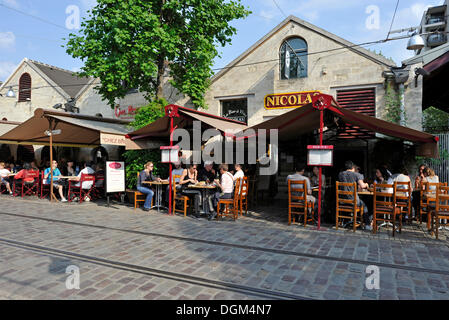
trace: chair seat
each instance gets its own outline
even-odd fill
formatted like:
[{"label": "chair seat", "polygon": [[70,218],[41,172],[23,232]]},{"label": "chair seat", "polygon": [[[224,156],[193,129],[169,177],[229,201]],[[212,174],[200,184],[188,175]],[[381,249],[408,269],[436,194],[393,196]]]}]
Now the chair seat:
[{"label": "chair seat", "polygon": [[232,204],[234,203],[234,199],[219,199],[219,203],[227,203]]},{"label": "chair seat", "polygon": [[449,211],[438,211],[433,213],[436,215],[441,216],[448,216],[449,218]]}]

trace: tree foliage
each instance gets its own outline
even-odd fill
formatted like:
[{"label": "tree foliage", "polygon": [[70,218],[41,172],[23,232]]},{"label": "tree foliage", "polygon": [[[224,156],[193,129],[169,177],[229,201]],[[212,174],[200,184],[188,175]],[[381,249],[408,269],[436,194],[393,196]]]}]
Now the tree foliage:
[{"label": "tree foliage", "polygon": [[434,134],[445,132],[449,131],[449,113],[445,112],[434,107],[430,107],[423,111],[423,127],[424,131]]},{"label": "tree foliage", "polygon": [[387,85],[385,99],[386,103],[385,104],[385,117],[384,115],[385,120],[398,124],[400,125],[401,119],[402,114],[406,122],[406,116],[405,112],[401,110],[401,98],[400,94],[396,92],[396,91],[390,82],[388,82]]},{"label": "tree foliage", "polygon": [[91,11],[88,18],[82,21],[80,35],[70,34],[66,47],[67,53],[73,57],[83,59],[84,65],[79,75],[99,77],[102,85],[96,89],[113,107],[115,99],[124,97],[130,88],[135,88],[144,93],[149,102],[153,97],[163,98],[162,88],[164,77],[169,77],[172,85],[181,92],[190,97],[195,107],[205,107],[204,94],[208,87],[208,80],[212,75],[211,67],[214,59],[218,54],[216,45],[225,46],[236,32],[235,28],[229,24],[233,20],[243,18],[250,14],[238,0],[227,1],[221,0],[98,0],[96,5]]}]

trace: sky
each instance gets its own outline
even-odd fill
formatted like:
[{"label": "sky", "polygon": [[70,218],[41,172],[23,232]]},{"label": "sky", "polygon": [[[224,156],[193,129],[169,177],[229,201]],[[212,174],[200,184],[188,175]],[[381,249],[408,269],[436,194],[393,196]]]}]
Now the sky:
[{"label": "sky", "polygon": [[[233,37],[231,45],[219,48],[220,56],[215,59],[213,69],[217,72],[228,64],[284,20],[288,15],[293,15],[356,44],[385,39],[390,28],[396,6],[396,0],[241,0],[242,4],[253,12],[247,19],[236,20],[231,24],[237,28],[237,34]],[[0,81],[4,81],[24,57],[77,72],[83,65],[82,61],[74,59],[65,52],[63,38],[78,32],[79,20],[87,16],[87,11],[95,5],[96,0],[0,0]],[[392,30],[418,26],[425,10],[429,7],[443,4],[445,0],[401,0],[393,23]],[[415,53],[406,49],[407,39],[404,39],[366,47],[394,60],[397,65]],[[407,34],[392,34],[390,38]]]}]

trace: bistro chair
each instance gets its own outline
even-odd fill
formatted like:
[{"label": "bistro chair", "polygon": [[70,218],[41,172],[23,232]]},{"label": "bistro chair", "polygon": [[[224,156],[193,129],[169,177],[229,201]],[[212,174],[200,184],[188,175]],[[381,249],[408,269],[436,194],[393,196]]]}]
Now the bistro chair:
[{"label": "bistro chair", "polygon": [[[378,225],[378,221],[382,221],[386,223],[391,223],[393,226],[393,238],[395,235],[396,229],[396,218],[399,217],[399,232],[403,231],[402,230],[402,213],[401,208],[396,205],[397,201],[396,198],[395,185],[391,184],[377,184],[375,181],[373,189],[373,234],[377,234]],[[389,188],[393,192],[388,192]]]},{"label": "bistro chair", "polygon": [[[26,195],[38,195],[39,191],[39,171],[30,170],[26,170],[24,174],[23,178],[18,179],[14,179],[13,188],[13,196],[17,196],[21,195],[22,199]],[[16,189],[21,189],[19,190]]]},{"label": "bistro chair", "polygon": [[239,179],[240,180],[240,184],[239,203],[239,214],[243,216],[243,207],[245,210],[245,215],[247,215],[248,209],[248,202],[249,188],[248,177],[244,177]]},{"label": "bistro chair", "polygon": [[[189,197],[180,193],[178,193],[178,191],[176,187],[179,186],[179,183],[177,184],[175,179],[179,179],[182,177],[179,175],[173,175],[172,179],[173,179],[172,185],[173,193],[173,211],[174,213],[179,212],[184,214],[184,217],[186,217],[189,206],[188,201],[189,203]],[[178,208],[177,208],[176,204],[182,205],[182,209]]]},{"label": "bistro chair", "polygon": [[309,208],[313,209],[313,203],[307,200],[307,180],[297,180],[299,181],[288,180],[288,225],[291,225],[292,219],[294,220],[294,215],[304,216],[304,227],[306,226],[307,222],[314,221],[313,218],[308,215]]},{"label": "bistro chair", "polygon": [[[412,219],[411,214],[412,216],[412,210],[411,197],[412,193],[411,182],[409,181],[407,182],[395,182],[394,185],[394,191],[396,195],[396,205],[407,218],[408,222],[411,223]],[[401,225],[402,223],[402,218],[401,220]]]},{"label": "bistro chair", "polygon": [[430,212],[434,207],[435,205],[437,189],[441,186],[447,186],[447,183],[433,183],[425,182],[421,184],[420,193],[420,197],[419,220],[422,225],[422,215],[425,214],[427,215],[427,229],[430,230],[431,218]]},{"label": "bistro chair", "polygon": [[[224,216],[232,216],[234,220],[235,221],[238,217],[238,213],[239,207],[238,209],[239,201],[240,179],[237,179],[235,183],[234,190],[234,194],[232,199],[219,199],[217,206],[217,219],[220,218],[220,219]],[[225,207],[223,211],[221,211],[221,205],[224,205]]]},{"label": "bistro chair", "polygon": [[43,199],[50,195],[50,184],[47,183],[47,179],[44,178],[44,171],[41,171],[40,180],[40,198]]},{"label": "bistro chair", "polygon": [[92,191],[92,196],[97,199],[99,199],[103,197],[105,192],[105,177],[103,173],[95,173],[95,182],[94,187]]},{"label": "bistro chair", "polygon": [[[348,183],[336,181],[336,230],[338,230],[340,223],[342,219],[348,219],[352,220],[353,232],[355,232],[357,227],[362,225],[363,218],[364,206],[357,206],[357,186],[356,182]],[[360,222],[357,221],[359,218]]]},{"label": "bistro chair", "polygon": [[449,186],[441,185],[436,193],[435,207],[430,210],[431,220],[431,234],[436,236],[436,239],[438,239],[440,223],[440,218],[445,220],[449,219]]},{"label": "bistro chair", "polygon": [[[79,197],[79,203],[82,203],[87,196],[91,201],[92,199],[91,192],[94,188],[95,182],[95,175],[91,174],[81,174],[81,177],[79,181],[69,180],[68,195],[68,202],[72,202],[75,197]],[[92,185],[87,189],[88,188],[83,188],[83,183],[85,183],[86,182],[92,182]],[[79,182],[79,186],[75,186],[78,184]],[[72,185],[72,183],[75,184],[75,185]]]}]

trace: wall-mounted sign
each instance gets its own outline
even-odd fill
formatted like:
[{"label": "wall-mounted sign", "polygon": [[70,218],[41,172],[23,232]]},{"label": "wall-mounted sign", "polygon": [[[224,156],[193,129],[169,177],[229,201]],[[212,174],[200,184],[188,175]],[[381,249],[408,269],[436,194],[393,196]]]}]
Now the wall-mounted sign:
[{"label": "wall-mounted sign", "polygon": [[281,109],[288,108],[294,108],[301,107],[310,103],[312,103],[312,97],[322,93],[319,91],[309,91],[307,92],[287,93],[277,94],[273,94],[265,96],[264,103],[265,108],[269,110]]},{"label": "wall-mounted sign", "polygon": [[125,163],[118,161],[106,161],[106,193],[125,192]]},{"label": "wall-mounted sign", "polygon": [[138,109],[140,109],[140,107],[126,106],[128,107],[121,107],[120,105],[116,105],[114,109],[114,114],[116,118],[125,119],[134,119],[135,116]]},{"label": "wall-mounted sign", "polygon": [[124,135],[120,135],[104,133],[100,133],[100,140],[102,145],[111,145],[122,146],[126,146],[126,139]]},{"label": "wall-mounted sign", "polygon": [[222,116],[228,119],[233,120],[239,121],[245,123],[247,123],[247,117],[248,111],[247,113],[248,108],[247,105],[248,103],[246,98],[242,99],[224,100],[221,101],[222,107]]}]

